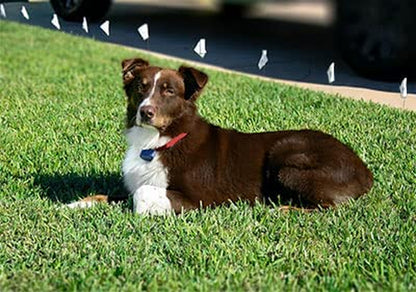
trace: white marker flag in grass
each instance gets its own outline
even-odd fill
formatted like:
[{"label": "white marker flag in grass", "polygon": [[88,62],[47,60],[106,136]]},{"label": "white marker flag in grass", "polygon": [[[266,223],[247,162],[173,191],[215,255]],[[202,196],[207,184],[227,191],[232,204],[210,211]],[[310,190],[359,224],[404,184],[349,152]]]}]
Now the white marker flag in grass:
[{"label": "white marker flag in grass", "polygon": [[268,61],[267,53],[267,50],[262,50],[262,53],[258,63],[258,67],[260,71],[267,63]]},{"label": "white marker flag in grass", "polygon": [[108,36],[110,36],[110,23],[108,20],[106,21],[100,25],[101,30]]},{"label": "white marker flag in grass", "polygon": [[333,83],[335,80],[335,74],[334,70],[335,64],[336,63],[332,62],[329,67],[327,71],[328,81],[329,83]]},{"label": "white marker flag in grass", "polygon": [[399,86],[401,96],[402,98],[406,98],[407,96],[407,78],[404,78],[401,83],[400,88]]},{"label": "white marker flag in grass", "polygon": [[138,32],[144,41],[147,41],[145,40],[149,39],[149,30],[148,25],[149,24],[145,23],[144,24],[140,26],[137,30],[138,30]]},{"label": "white marker flag in grass", "polygon": [[2,17],[6,18],[7,17],[6,14],[5,8],[3,4],[0,4],[0,13]]},{"label": "white marker flag in grass", "polygon": [[194,52],[198,54],[203,59],[207,52],[206,49],[206,42],[205,38],[201,38],[194,48]]},{"label": "white marker flag in grass", "polygon": [[52,25],[54,25],[59,31],[61,28],[58,17],[56,14],[53,14],[52,20],[51,21]]},{"label": "white marker flag in grass", "polygon": [[21,13],[25,19],[29,20],[30,18],[28,13],[25,7],[26,6],[22,6],[21,11]]},{"label": "white marker flag in grass", "polygon": [[82,28],[86,33],[90,32],[88,30],[88,25],[86,17],[83,17]]}]

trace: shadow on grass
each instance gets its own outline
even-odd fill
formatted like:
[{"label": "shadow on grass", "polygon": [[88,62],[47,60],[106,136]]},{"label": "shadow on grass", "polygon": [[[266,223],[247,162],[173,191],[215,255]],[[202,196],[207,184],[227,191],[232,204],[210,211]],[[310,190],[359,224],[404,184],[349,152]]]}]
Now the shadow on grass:
[{"label": "shadow on grass", "polygon": [[[42,194],[52,201],[65,204],[76,201],[88,196],[99,195],[108,195],[110,202],[118,202],[123,201],[128,203],[128,191],[124,188],[122,176],[118,173],[97,173],[87,174],[69,173],[67,174],[40,174],[35,177],[34,184],[40,187],[43,191]],[[304,208],[308,209],[313,207],[293,198],[297,196],[289,195],[290,196],[272,194],[274,195],[266,195],[264,199],[264,203],[272,208],[276,208],[282,206],[289,206],[297,208]],[[278,189],[276,185],[272,189]]]},{"label": "shadow on grass", "polygon": [[67,203],[80,199],[87,196],[99,194],[108,195],[112,201],[119,201],[127,198],[128,194],[123,185],[122,178],[119,173],[97,173],[82,175],[84,174],[71,173],[69,174],[41,174],[36,177],[34,182],[44,190],[44,194],[51,200],[56,202]]}]

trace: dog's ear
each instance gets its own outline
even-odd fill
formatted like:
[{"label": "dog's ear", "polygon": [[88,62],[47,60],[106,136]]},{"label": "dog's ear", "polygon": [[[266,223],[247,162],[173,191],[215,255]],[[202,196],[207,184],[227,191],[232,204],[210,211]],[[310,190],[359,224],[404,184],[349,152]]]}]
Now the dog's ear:
[{"label": "dog's ear", "polygon": [[138,72],[139,71],[149,66],[149,63],[145,60],[138,58],[134,58],[132,59],[126,59],[122,61],[121,66],[122,64],[123,84],[125,85],[129,84],[135,77]]},{"label": "dog's ear", "polygon": [[188,100],[190,99],[195,100],[199,95],[206,84],[208,80],[208,76],[204,73],[196,69],[189,67],[181,66],[178,71],[182,76],[184,80],[185,88],[185,99]]}]

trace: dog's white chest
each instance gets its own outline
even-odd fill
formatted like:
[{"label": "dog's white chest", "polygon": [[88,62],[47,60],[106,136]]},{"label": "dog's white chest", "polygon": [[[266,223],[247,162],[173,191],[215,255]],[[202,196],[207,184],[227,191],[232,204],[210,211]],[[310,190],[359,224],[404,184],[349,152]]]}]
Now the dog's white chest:
[{"label": "dog's white chest", "polygon": [[166,189],[168,185],[168,175],[167,170],[163,165],[159,159],[159,156],[156,152],[156,155],[152,161],[143,160],[140,156],[140,152],[144,149],[155,148],[164,145],[169,139],[169,137],[160,137],[159,133],[154,129],[150,128],[134,127],[129,129],[126,134],[129,146],[122,167],[124,183],[129,192],[133,193],[144,185],[149,185]]}]

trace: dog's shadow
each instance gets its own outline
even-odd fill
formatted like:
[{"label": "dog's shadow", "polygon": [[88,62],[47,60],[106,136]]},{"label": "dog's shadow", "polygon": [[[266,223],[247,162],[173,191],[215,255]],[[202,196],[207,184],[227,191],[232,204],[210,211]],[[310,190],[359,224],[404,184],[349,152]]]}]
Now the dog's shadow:
[{"label": "dog's shadow", "polygon": [[128,197],[128,191],[124,188],[121,175],[118,173],[102,173],[84,174],[70,173],[68,174],[40,174],[35,177],[34,183],[42,189],[46,197],[55,202],[64,203],[72,202],[88,196],[100,194],[106,195],[114,201],[121,201]]},{"label": "dog's shadow", "polygon": [[[35,176],[34,183],[42,189],[42,194],[52,201],[58,203],[64,204],[76,201],[88,196],[98,195],[99,194],[109,196],[109,202],[124,202],[123,206],[127,208],[132,203],[128,201],[129,195],[123,184],[123,180],[120,173],[95,173],[89,174],[69,173],[67,174],[40,174]],[[277,195],[275,196],[265,196],[264,203],[270,207],[289,206],[297,208],[308,208],[309,206],[301,203],[300,201],[295,200],[291,197]]]}]

